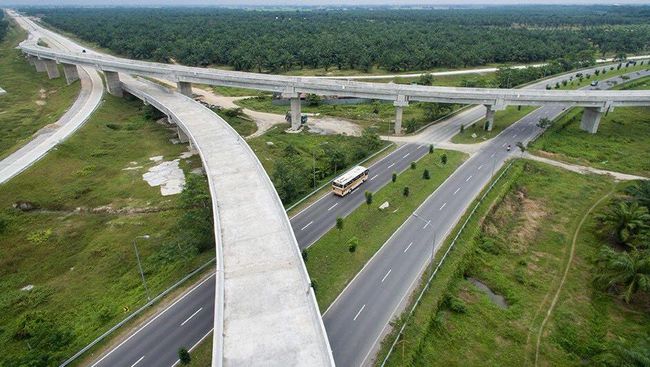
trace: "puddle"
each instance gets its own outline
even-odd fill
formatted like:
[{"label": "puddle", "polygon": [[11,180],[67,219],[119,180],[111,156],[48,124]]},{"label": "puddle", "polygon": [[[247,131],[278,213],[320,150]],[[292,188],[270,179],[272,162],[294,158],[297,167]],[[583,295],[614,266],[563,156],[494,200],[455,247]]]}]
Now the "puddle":
[{"label": "puddle", "polygon": [[490,300],[498,306],[503,309],[507,309],[508,305],[504,297],[501,295],[495,293],[486,285],[477,279],[473,278],[466,279],[469,281],[486,294]]}]

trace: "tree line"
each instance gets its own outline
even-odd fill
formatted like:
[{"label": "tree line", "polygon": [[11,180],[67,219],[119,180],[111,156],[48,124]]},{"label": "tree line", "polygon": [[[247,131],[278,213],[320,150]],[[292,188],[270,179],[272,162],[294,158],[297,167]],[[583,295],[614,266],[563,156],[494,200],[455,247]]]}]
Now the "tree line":
[{"label": "tree line", "polygon": [[482,9],[374,9],[330,10],[304,7],[293,11],[256,11],[237,9],[209,8],[117,9],[34,8],[25,9],[28,13],[42,17],[45,22],[130,58],[204,66],[211,65],[228,66],[238,70],[277,73],[299,68],[352,69],[367,71],[377,67],[390,71],[422,70],[440,67],[456,68],[497,63],[525,63],[561,59],[582,58],[585,54],[638,53],[647,49],[650,42],[650,6],[621,7],[605,6],[528,6],[524,7],[490,7]]}]

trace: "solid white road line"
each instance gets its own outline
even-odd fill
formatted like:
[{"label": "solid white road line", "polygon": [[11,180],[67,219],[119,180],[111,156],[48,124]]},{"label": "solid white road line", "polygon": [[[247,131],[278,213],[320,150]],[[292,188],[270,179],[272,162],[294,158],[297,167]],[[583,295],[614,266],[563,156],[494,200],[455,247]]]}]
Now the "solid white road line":
[{"label": "solid white road line", "polygon": [[461,188],[460,187],[458,188],[454,191],[453,195],[455,195],[459,192]]},{"label": "solid white road line", "polygon": [[410,152],[408,153],[407,154],[403,156],[403,159],[408,157],[410,154]]},{"label": "solid white road line", "polygon": [[364,304],[357,313],[354,318],[353,321],[357,321],[356,320],[361,313],[364,309],[366,305]]},{"label": "solid white road line", "polygon": [[377,175],[373,176],[371,179],[370,177],[370,181],[371,181],[377,177],[379,176]]},{"label": "solid white road line", "polygon": [[388,277],[388,275],[391,273],[392,269],[391,267],[382,279],[381,281],[383,284],[384,280]]},{"label": "solid white road line", "polygon": [[409,249],[413,243],[412,241],[405,249],[403,252],[406,253]]},{"label": "solid white road line", "polygon": [[446,206],[447,202],[445,202],[440,208],[439,210],[441,210]]},{"label": "solid white road line", "polygon": [[396,164],[394,163],[390,164],[387,168],[390,168],[394,166]]},{"label": "solid white road line", "polygon": [[181,323],[181,326],[183,326],[197,314],[204,308],[202,307],[200,308],[186,319],[186,320]]},{"label": "solid white road line", "polygon": [[331,207],[326,210],[329,211],[338,205],[338,203],[335,203],[335,204],[331,206]]},{"label": "solid white road line", "polygon": [[134,363],[130,366],[133,367],[137,365],[137,364],[143,360],[145,356],[144,355]]},{"label": "solid white road line", "polygon": [[312,221],[310,222],[302,228],[301,227],[301,231],[306,229],[308,227],[314,222]]},{"label": "solid white road line", "polygon": [[471,180],[472,176],[471,174],[466,180],[467,183],[469,180]]}]

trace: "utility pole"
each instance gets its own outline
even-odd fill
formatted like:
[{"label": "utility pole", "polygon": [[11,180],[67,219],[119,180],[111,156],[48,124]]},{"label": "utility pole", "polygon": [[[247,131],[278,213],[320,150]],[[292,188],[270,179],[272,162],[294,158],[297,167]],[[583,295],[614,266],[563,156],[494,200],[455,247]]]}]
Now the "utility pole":
[{"label": "utility pole", "polygon": [[138,264],[138,265],[142,280],[145,290],[148,301],[151,301],[151,298],[149,290],[146,283],[144,274],[139,255],[138,249],[136,244],[136,240],[140,238],[144,239],[148,239],[151,237],[148,235],[143,235],[137,237],[133,239],[133,244]]}]

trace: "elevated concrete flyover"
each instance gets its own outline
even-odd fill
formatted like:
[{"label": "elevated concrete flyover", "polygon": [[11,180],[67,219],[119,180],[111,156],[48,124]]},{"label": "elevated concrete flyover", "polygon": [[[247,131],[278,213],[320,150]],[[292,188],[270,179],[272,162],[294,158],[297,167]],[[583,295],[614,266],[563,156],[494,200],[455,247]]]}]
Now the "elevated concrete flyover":
[{"label": "elevated concrete flyover", "polygon": [[467,104],[487,106],[488,129],[493,118],[494,111],[503,109],[509,105],[531,105],[535,106],[548,105],[577,106],[593,108],[594,113],[585,114],[585,119],[597,120],[602,112],[608,111],[617,106],[629,106],[650,105],[650,91],[611,91],[516,89],[444,87],[361,82],[357,81],[273,75],[183,66],[132,60],[98,54],[63,53],[39,45],[21,45],[22,51],[41,60],[55,60],[60,63],[81,65],[94,67],[105,72],[111,93],[119,95],[119,89],[111,86],[117,86],[118,73],[125,73],[142,76],[167,79],[178,83],[179,89],[185,95],[191,94],[191,83],[195,83],[246,88],[280,93],[283,97],[291,100],[292,130],[300,127],[300,120],[294,117],[300,116],[300,104],[298,100],[300,93],[340,96],[393,101],[396,108],[395,133],[401,133],[401,117],[403,108],[411,101]]},{"label": "elevated concrete flyover", "polygon": [[[151,82],[114,71],[104,70],[108,91],[114,94],[128,93],[164,112],[177,127],[179,136],[199,152],[208,181],[212,202],[217,263],[212,366],[333,366],[334,362],[313,289],[287,215],[271,181],[254,153],[240,135],[215,113],[188,97]],[[27,53],[29,62],[46,72],[51,64],[61,63],[67,80],[75,79],[78,66],[102,70],[101,65],[77,61],[85,56],[113,60],[111,56],[102,56],[90,50],[85,53],[66,51],[55,52],[57,56],[41,53],[42,50],[55,51],[37,45],[37,38],[30,38],[19,46],[25,49],[39,49],[39,53]],[[29,19],[10,11],[10,15],[25,23],[27,29],[48,32],[48,37],[63,38],[44,29]],[[109,361],[120,353],[108,353],[101,358],[109,365],[125,365]],[[177,349],[168,351],[177,359]]]}]

